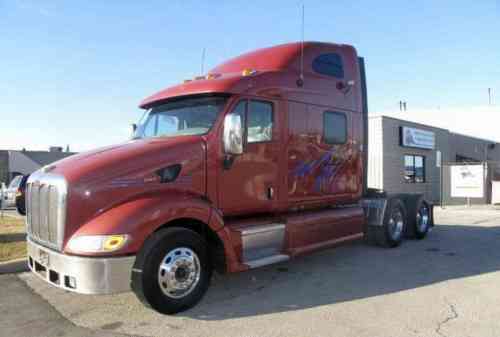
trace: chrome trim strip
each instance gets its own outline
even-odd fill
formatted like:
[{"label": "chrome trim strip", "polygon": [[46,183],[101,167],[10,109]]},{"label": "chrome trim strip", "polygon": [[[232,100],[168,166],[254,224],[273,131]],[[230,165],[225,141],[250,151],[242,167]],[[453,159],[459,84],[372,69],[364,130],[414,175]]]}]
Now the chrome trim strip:
[{"label": "chrome trim strip", "polygon": [[285,224],[268,224],[266,225],[256,226],[246,229],[242,230],[241,233],[242,236],[268,232],[269,231],[284,230],[285,228]]},{"label": "chrome trim strip", "polygon": [[285,261],[289,260],[291,258],[287,255],[282,254],[278,255],[270,256],[253,261],[249,261],[245,263],[252,269],[267,265]]},{"label": "chrome trim strip", "polygon": [[[130,280],[132,268],[135,261],[135,256],[119,257],[84,257],[65,255],[46,248],[28,239],[27,242],[29,267],[33,273],[52,285],[68,291],[85,294],[111,294],[130,290]],[[65,278],[73,277],[75,281],[75,288],[67,286]],[[45,266],[45,272],[40,270],[40,266]],[[57,275],[57,281],[54,276]]]}]

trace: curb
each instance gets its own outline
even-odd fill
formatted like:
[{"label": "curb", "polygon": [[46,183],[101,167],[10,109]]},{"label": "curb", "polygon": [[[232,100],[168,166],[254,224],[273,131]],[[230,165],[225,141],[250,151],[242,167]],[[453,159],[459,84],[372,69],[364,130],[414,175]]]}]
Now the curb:
[{"label": "curb", "polygon": [[23,259],[18,259],[6,262],[0,262],[0,274],[4,274],[17,273],[25,272],[29,270],[27,260],[26,258],[21,258]]}]

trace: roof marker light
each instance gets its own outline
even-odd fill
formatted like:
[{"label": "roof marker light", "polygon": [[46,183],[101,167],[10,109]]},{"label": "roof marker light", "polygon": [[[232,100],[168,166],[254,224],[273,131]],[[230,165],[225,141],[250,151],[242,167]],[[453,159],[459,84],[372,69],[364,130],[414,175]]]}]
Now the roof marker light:
[{"label": "roof marker light", "polygon": [[256,70],[248,68],[247,68],[242,71],[242,76],[248,76],[256,74],[257,72]]},{"label": "roof marker light", "polygon": [[221,76],[220,74],[213,73],[209,73],[208,75],[207,73],[206,79],[208,80],[215,79]]}]

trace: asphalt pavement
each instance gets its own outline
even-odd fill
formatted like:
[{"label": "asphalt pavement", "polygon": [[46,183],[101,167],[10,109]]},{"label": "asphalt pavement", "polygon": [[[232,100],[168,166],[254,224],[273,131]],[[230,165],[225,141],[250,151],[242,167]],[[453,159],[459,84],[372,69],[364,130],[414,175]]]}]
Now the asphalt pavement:
[{"label": "asphalt pavement", "polygon": [[73,294],[50,286],[29,273],[0,276],[0,335],[14,336],[48,336],[110,336],[116,333],[145,336],[364,336],[500,336],[500,293],[497,288],[500,283],[500,211],[488,209],[437,209],[438,224],[428,238],[422,241],[410,240],[394,250],[373,247],[360,242],[321,252],[288,262],[234,275],[216,275],[207,295],[197,307],[175,316],[163,316],[143,307],[131,293],[105,296],[93,296]]}]

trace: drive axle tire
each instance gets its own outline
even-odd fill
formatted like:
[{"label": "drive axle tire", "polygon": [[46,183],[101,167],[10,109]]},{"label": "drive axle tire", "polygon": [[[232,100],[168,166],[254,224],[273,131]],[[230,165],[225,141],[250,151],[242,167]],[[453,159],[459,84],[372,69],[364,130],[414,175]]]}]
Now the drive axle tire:
[{"label": "drive axle tire", "polygon": [[408,207],[408,218],[407,235],[409,238],[424,239],[432,225],[432,219],[431,208],[429,204],[424,200],[423,196],[417,196],[409,199],[407,203]]},{"label": "drive axle tire", "polygon": [[389,198],[382,227],[372,227],[374,234],[376,243],[381,246],[389,248],[393,248],[399,246],[402,242],[407,222],[406,209],[404,203],[398,198]]},{"label": "drive axle tire", "polygon": [[198,303],[206,292],[209,286],[212,270],[209,259],[206,244],[203,238],[195,232],[188,229],[177,227],[171,227],[156,232],[146,241],[136,259],[132,273],[131,287],[138,298],[147,306],[163,314],[174,314],[189,309]]}]

